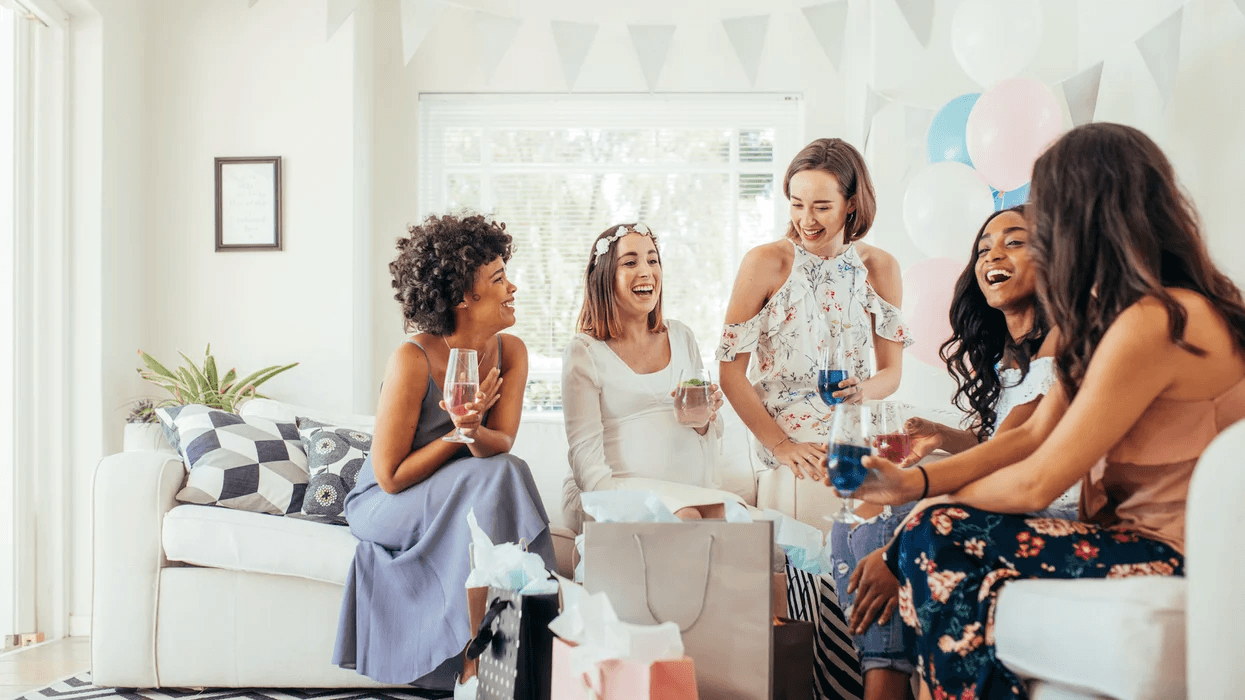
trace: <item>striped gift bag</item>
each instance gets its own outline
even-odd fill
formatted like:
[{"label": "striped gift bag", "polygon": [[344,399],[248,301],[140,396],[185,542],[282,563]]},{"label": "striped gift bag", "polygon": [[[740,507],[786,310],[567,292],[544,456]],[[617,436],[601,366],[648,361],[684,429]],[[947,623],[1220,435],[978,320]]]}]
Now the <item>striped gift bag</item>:
[{"label": "striped gift bag", "polygon": [[815,575],[788,565],[786,569],[788,585],[788,618],[815,623],[814,686],[817,700],[862,700],[863,688],[859,659],[848,630],[844,615],[839,605],[833,579],[830,575]]}]

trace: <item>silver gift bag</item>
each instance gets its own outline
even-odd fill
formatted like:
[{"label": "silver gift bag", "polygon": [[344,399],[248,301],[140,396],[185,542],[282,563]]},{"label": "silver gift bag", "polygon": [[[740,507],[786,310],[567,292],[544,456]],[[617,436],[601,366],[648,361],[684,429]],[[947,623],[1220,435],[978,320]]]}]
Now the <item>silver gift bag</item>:
[{"label": "silver gift bag", "polygon": [[701,700],[769,700],[772,687],[772,639],[773,607],[771,561],[773,530],[772,522],[730,523],[713,521],[676,523],[585,523],[584,585],[589,592],[606,592],[621,621],[638,624],[677,623],[682,631],[686,653],[694,661]]}]

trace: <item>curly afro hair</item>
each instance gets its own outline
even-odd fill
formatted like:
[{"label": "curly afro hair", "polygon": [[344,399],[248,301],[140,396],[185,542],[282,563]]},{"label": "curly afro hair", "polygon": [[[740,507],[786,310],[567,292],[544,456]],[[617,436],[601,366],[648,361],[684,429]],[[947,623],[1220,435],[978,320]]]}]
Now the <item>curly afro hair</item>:
[{"label": "curly afro hair", "polygon": [[481,215],[458,215],[429,216],[421,225],[408,227],[409,236],[397,240],[398,257],[389,265],[396,300],[400,301],[407,332],[415,328],[430,334],[443,336],[451,334],[457,329],[454,309],[472,290],[478,269],[499,257],[508,262],[512,253],[512,237],[506,232],[504,223],[492,221]]}]

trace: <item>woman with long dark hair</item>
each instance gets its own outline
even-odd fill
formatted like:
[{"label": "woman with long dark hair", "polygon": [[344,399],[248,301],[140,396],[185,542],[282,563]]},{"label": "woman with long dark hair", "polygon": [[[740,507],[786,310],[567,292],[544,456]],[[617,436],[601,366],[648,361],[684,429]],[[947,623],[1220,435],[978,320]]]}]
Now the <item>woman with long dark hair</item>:
[{"label": "woman with long dark hair", "polygon": [[[916,634],[919,665],[930,690],[942,697],[1025,698],[1023,682],[994,657],[993,614],[1000,587],[1009,580],[1027,578],[1106,578],[1183,574],[1185,505],[1189,479],[1202,452],[1220,431],[1245,416],[1245,308],[1240,290],[1211,261],[1192,205],[1181,191],[1169,162],[1154,142],[1133,127],[1101,123],[1076,128],[1057,141],[1034,165],[1030,204],[1031,242],[1043,304],[1060,336],[1054,356],[1058,382],[1025,424],[977,447],[927,467],[904,469],[878,458],[865,461],[872,473],[856,496],[880,503],[900,503],[928,495],[947,495],[951,504],[932,506],[910,520],[885,555],[900,579],[899,612]],[[1078,522],[1016,515],[1046,506],[1078,480],[1082,487]]]},{"label": "woman with long dark hair", "polygon": [[[968,263],[957,281],[950,312],[952,335],[942,346],[941,355],[958,384],[955,403],[969,415],[969,429],[960,429],[919,418],[909,419],[905,429],[914,436],[913,453],[901,466],[915,463],[937,448],[957,454],[1023,423],[1054,384],[1053,343],[1037,298],[1036,273],[1028,248],[1029,232],[1023,205],[991,214],[975,237]],[[911,507],[899,507],[889,518],[875,518],[856,527],[836,522],[831,535],[836,588],[842,609],[851,610],[850,629],[862,662],[866,700],[905,697],[912,666],[905,646],[901,619],[891,617],[897,604],[898,583],[881,558],[882,549]],[[1076,517],[1076,486],[1042,515],[1067,518]]]}]

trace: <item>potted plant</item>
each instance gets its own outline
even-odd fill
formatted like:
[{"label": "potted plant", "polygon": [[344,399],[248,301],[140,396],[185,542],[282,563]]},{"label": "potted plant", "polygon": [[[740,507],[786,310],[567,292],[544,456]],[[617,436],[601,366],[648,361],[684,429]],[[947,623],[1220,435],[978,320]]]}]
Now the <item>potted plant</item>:
[{"label": "potted plant", "polygon": [[134,401],[126,418],[123,446],[123,451],[156,451],[168,449],[167,443],[164,438],[162,428],[155,413],[155,401],[149,398],[145,398]]},{"label": "potted plant", "polygon": [[[268,398],[257,392],[257,387],[299,364],[297,362],[282,366],[271,366],[256,371],[239,380],[235,368],[220,376],[209,343],[201,366],[179,351],[184,363],[173,371],[142,350],[137,351],[145,367],[137,369],[139,376],[167,391],[171,397],[156,401],[148,400],[136,402],[127,420],[127,432],[126,451],[130,450],[129,433],[135,433],[135,449],[160,449],[165,443],[162,430],[155,414],[155,409],[168,406],[199,404],[234,414],[242,403],[252,398]],[[156,447],[151,446],[154,438]]]}]

